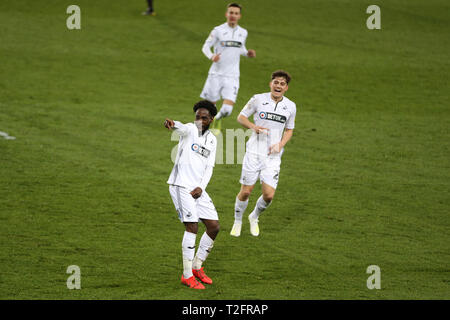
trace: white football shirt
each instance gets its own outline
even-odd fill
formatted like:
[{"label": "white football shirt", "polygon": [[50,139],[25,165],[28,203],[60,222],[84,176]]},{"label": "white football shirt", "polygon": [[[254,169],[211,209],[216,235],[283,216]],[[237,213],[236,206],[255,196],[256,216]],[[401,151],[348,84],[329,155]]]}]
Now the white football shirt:
[{"label": "white football shirt", "polygon": [[[248,118],[253,115],[254,124],[268,129],[267,134],[263,133],[257,134],[253,132],[246,145],[246,152],[266,156],[268,155],[270,146],[281,141],[285,129],[294,129],[295,125],[296,108],[296,104],[284,96],[279,102],[275,102],[271,97],[271,92],[254,95],[243,108],[240,114]],[[271,154],[271,157],[281,157],[284,150],[284,148],[278,153]]]},{"label": "white football shirt", "polygon": [[233,28],[228,25],[228,23],[225,23],[214,28],[205,42],[203,46],[202,51],[208,59],[211,59],[212,55],[210,48],[214,46],[214,54],[221,54],[218,62],[213,62],[209,70],[209,74],[234,77],[239,77],[240,73],[239,62],[240,64],[240,56],[242,55],[246,56],[248,51],[245,46],[246,39],[248,34],[247,30],[237,25]]},{"label": "white football shirt", "polygon": [[217,141],[216,137],[208,130],[202,135],[194,123],[183,124],[179,121],[175,121],[175,129],[180,136],[178,146],[177,154],[174,166],[167,182],[168,184],[183,187],[192,190],[200,186],[204,191],[209,180],[210,176],[205,179],[208,174],[208,167],[214,167],[215,161]]}]

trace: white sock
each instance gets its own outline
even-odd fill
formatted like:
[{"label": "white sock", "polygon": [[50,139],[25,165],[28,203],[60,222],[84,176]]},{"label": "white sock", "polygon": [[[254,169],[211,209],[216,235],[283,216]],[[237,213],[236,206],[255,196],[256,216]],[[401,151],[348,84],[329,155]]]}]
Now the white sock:
[{"label": "white sock", "polygon": [[236,197],[235,206],[235,222],[241,222],[242,224],[242,218],[245,211],[248,205],[248,198],[246,201],[242,201],[237,198],[239,197]]},{"label": "white sock", "polygon": [[262,194],[258,199],[256,203],[255,207],[253,211],[250,215],[250,217],[254,219],[258,219],[260,215],[271,203],[272,202],[266,203],[264,200]]},{"label": "white sock", "polygon": [[204,232],[200,241],[198,250],[193,262],[193,269],[197,269],[195,270],[201,269],[202,265],[202,264],[206,259],[211,251],[213,247],[214,241],[208,236],[206,232]]},{"label": "white sock", "polygon": [[231,115],[233,109],[233,105],[226,104],[224,103],[221,108],[218,114],[216,115],[215,120],[218,120],[222,118],[222,117],[226,117],[230,115]]},{"label": "white sock", "polygon": [[185,231],[184,234],[182,242],[182,246],[183,266],[183,276],[187,279],[193,276],[192,271],[192,267],[195,251],[196,234]]}]

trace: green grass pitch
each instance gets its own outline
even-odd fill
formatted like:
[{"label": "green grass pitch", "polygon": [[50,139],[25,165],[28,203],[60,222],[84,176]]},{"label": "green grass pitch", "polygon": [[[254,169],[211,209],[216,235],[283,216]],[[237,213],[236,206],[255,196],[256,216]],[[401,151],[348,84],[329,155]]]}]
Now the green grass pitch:
[{"label": "green grass pitch", "polygon": [[[176,144],[162,124],[166,116],[185,122],[193,121],[192,105],[198,100],[210,64],[200,50],[212,27],[225,22],[224,11],[227,1],[155,1],[157,17],[144,17],[145,0],[121,1],[44,1],[4,0],[0,2],[0,130],[17,138],[13,140],[0,139],[0,299],[449,299],[450,123],[449,96],[450,4],[443,0],[373,1],[329,0],[241,1],[243,8],[240,24],[250,32],[246,47],[256,49],[257,59],[241,59],[241,85],[233,116],[223,120],[224,128],[241,128],[234,118],[252,94],[268,91],[269,74],[276,69],[287,69],[293,77],[287,96],[298,104],[295,133],[283,157],[280,181],[273,203],[260,219],[261,236],[252,238],[245,223],[240,238],[230,237],[235,196],[239,190],[240,164],[216,165],[208,191],[217,206],[222,228],[204,268],[216,283],[200,292],[181,286],[181,240],[184,227],[178,220],[166,184],[172,165],[169,154]],[[73,3],[81,7],[81,30],[66,29],[67,7]],[[373,3],[381,7],[381,30],[368,30],[366,8]],[[78,265],[81,270],[81,290],[67,290],[67,266]],[[366,285],[368,265],[381,267],[381,290],[369,290]],[[246,212],[251,212],[260,191],[258,184]]]}]

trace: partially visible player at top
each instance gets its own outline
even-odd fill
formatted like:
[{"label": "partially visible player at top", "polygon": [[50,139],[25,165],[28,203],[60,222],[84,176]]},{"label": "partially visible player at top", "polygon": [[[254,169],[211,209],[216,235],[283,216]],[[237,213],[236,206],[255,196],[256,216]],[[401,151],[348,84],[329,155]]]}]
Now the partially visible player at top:
[{"label": "partially visible player at top", "polygon": [[155,16],[156,14],[154,10],[153,4],[153,0],[147,0],[147,3],[148,7],[146,11],[142,12],[142,15],[148,15]]},{"label": "partially visible player at top", "polygon": [[[251,49],[247,50],[245,45],[248,33],[247,30],[239,26],[238,23],[241,17],[241,6],[236,3],[232,3],[227,6],[225,16],[227,21],[213,29],[202,47],[202,51],[207,58],[213,61],[209,71],[208,76],[200,96],[216,104],[220,99],[224,100],[221,108],[215,119],[215,123],[214,127],[220,130],[221,126],[219,120],[224,117],[231,115],[237,96],[239,88],[239,81],[240,71],[239,67],[240,61],[240,56],[246,56],[252,58],[256,56],[256,51]],[[213,46],[213,52],[210,51]]]},{"label": "partially visible player at top", "polygon": [[[258,179],[262,185],[262,194],[258,199],[255,207],[248,217],[250,224],[250,232],[254,237],[260,234],[258,221],[261,214],[271,203],[278,185],[282,155],[285,146],[292,137],[295,124],[296,104],[284,96],[291,78],[287,72],[280,70],[272,73],[270,84],[270,92],[254,95],[243,108],[238,117],[238,122],[245,127],[254,130],[246,145],[246,152],[244,156],[240,181],[241,187],[235,201],[235,220],[230,234],[237,237],[241,234],[242,218],[248,204],[249,197]],[[253,115],[253,123],[248,119]]]},{"label": "partially visible player at top", "polygon": [[[182,243],[183,271],[181,282],[191,288],[198,289],[205,289],[202,283],[198,282],[197,279],[206,284],[211,284],[212,280],[206,275],[202,266],[212,249],[216,237],[219,231],[218,215],[214,205],[206,190],[207,186],[212,175],[215,160],[217,141],[216,137],[209,131],[209,127],[217,112],[216,107],[210,101],[202,100],[194,105],[195,121],[186,124],[166,118],[164,126],[170,130],[174,129],[180,136],[176,160],[168,181],[170,194],[180,220],[184,223],[185,227]],[[195,255],[195,247],[199,220],[206,225],[206,231],[200,239],[198,250]]]}]

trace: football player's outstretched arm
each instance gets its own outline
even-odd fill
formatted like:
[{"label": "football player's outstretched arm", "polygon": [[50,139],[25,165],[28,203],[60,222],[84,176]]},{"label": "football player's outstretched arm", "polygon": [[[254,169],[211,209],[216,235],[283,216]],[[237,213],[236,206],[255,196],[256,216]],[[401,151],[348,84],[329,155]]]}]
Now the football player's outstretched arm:
[{"label": "football player's outstretched arm", "polygon": [[168,118],[166,118],[164,124],[165,127],[170,130],[173,128],[174,128],[175,124],[174,121]]},{"label": "football player's outstretched arm", "polygon": [[175,121],[168,118],[166,118],[164,124],[165,127],[170,130],[174,129],[182,136],[186,135],[189,131],[189,128],[184,124],[178,121]]}]

